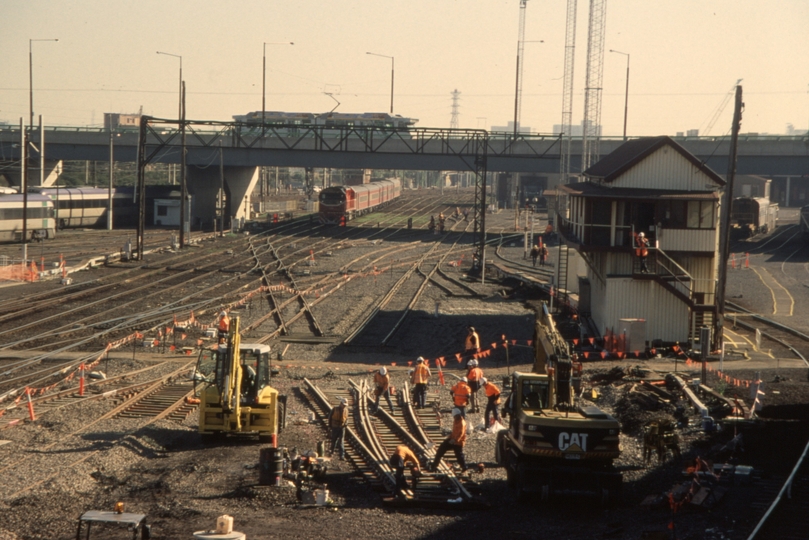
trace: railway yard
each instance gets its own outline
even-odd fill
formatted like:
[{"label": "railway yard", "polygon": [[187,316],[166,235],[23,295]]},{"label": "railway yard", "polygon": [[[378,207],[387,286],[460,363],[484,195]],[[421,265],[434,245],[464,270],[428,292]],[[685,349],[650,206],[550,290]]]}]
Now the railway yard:
[{"label": "railway yard", "polygon": [[[799,233],[797,211],[782,208],[778,227],[764,235],[733,242],[727,290],[725,361],[711,360],[706,382],[715,392],[753,407],[749,384],[761,380],[761,407],[756,421],[720,422],[721,430],[705,429],[689,403],[665,381],[667,374],[699,378],[700,369],[674,347],[621,359],[592,354],[583,359],[583,395],[621,421],[623,491],[609,503],[565,496],[546,501],[516,495],[495,459],[496,434],[483,429],[483,414],[468,414],[472,428],[465,450],[471,471],[458,472],[451,451],[437,473],[424,476],[411,501],[391,501],[392,485],[387,458],[398,443],[418,447],[444,440],[452,426],[449,386],[464,373],[459,357],[468,325],[481,333],[481,369],[499,385],[514,370],[531,371],[535,311],[545,299],[557,249],[551,242],[550,268],[532,268],[510,210],[487,215],[486,281],[466,275],[472,259],[473,222],[449,218],[442,234],[428,231],[429,216],[473,207],[473,190],[407,190],[389,207],[350,221],[346,227],[324,226],[306,217],[223,238],[194,233],[189,248],[170,250],[172,231],[147,230],[143,262],[120,256],[134,231],[73,230],[27,248],[47,277],[31,283],[0,282],[0,303],[0,540],[75,538],[77,518],[88,510],[110,510],[121,500],[128,511],[147,514],[154,538],[192,538],[192,532],[211,528],[222,513],[234,517],[234,528],[252,538],[441,538],[498,537],[558,539],[748,538],[775,499],[809,440],[809,363],[809,317],[809,246]],[[311,479],[297,486],[285,476],[278,486],[260,484],[260,442],[228,436],[203,443],[199,433],[193,370],[200,348],[214,344],[210,331],[222,309],[239,318],[244,342],[270,344],[274,387],[287,398],[278,446],[303,455],[329,439],[325,415],[341,396],[348,400],[350,413],[346,460],[325,459]],[[804,465],[797,473],[790,499],[779,504],[757,538],[809,538],[809,473]],[[675,422],[680,455],[644,460],[644,426],[656,418]],[[396,389],[393,413],[368,414],[367,388],[379,367],[386,366]],[[697,457],[716,465],[715,489],[701,500],[678,498]],[[426,409],[413,409],[408,394],[408,371],[422,355],[433,370]],[[751,466],[751,476],[728,482],[722,464]],[[329,504],[315,505],[314,489],[329,489]],[[0,257],[18,257],[19,246],[2,245]],[[571,322],[561,321],[559,328],[570,333]],[[438,364],[448,387],[439,385]]]}]

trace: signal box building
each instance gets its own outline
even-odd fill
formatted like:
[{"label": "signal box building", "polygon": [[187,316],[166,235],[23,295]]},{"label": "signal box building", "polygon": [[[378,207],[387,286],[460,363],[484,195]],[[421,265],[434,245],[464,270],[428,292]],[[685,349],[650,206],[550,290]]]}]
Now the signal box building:
[{"label": "signal box building", "polygon": [[[588,312],[602,334],[625,334],[638,321],[645,321],[642,341],[649,343],[658,340],[667,343],[693,341],[702,325],[711,326],[716,315],[714,299],[718,268],[720,194],[725,184],[723,179],[672,139],[666,136],[630,140],[583,173],[587,181],[557,186],[568,198],[569,218],[559,217],[559,232],[567,246],[579,252],[587,267],[587,276],[580,281],[580,312]],[[642,271],[636,235],[642,231],[649,242],[646,273]],[[638,350],[636,334],[632,350]]]}]

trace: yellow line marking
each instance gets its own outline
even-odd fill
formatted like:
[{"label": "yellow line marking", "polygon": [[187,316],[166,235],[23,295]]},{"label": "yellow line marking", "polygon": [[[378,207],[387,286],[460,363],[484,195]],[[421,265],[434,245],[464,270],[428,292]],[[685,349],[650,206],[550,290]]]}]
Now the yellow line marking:
[{"label": "yellow line marking", "polygon": [[745,336],[735,332],[726,328],[725,327],[724,331],[731,333],[742,339],[748,343],[751,347],[753,351],[759,352],[768,356],[773,359],[775,358],[769,350],[765,353],[762,349],[758,349],[752,341]]},{"label": "yellow line marking", "polygon": [[787,289],[773,276],[764,268],[760,269],[780,288],[786,293],[789,298],[791,303],[790,305],[789,316],[793,316],[795,302],[794,299]]},{"label": "yellow line marking", "polygon": [[760,273],[756,269],[755,267],[751,266],[750,267],[757,275],[760,279],[762,283],[771,293],[773,304],[773,310],[772,315],[777,315],[777,304],[774,290],[766,283]]},{"label": "yellow line marking", "polygon": [[[738,342],[729,337],[729,335],[727,335],[723,337],[728,343],[734,347],[738,347]],[[728,334],[738,335],[728,328],[724,328],[724,332]]]}]

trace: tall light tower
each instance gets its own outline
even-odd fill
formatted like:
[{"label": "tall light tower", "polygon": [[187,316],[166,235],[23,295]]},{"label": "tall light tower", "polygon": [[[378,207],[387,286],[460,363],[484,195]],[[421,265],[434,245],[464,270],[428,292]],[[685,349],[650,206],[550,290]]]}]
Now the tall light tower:
[{"label": "tall light tower", "polygon": [[615,50],[611,49],[610,48],[609,52],[618,54],[625,55],[627,59],[626,76],[625,104],[624,118],[623,131],[623,140],[626,141],[627,139],[627,129],[628,107],[628,92],[629,84],[630,62],[630,54]]},{"label": "tall light tower", "polygon": [[394,103],[394,57],[386,55],[370,52],[366,52],[367,55],[380,56],[378,57],[389,58],[391,61],[391,85],[390,108],[390,114],[393,115],[394,109],[393,105]]},{"label": "tall light tower", "polygon": [[574,68],[576,33],[577,0],[567,0],[564,62],[562,119],[561,123],[562,133],[562,140],[560,166],[561,183],[567,183],[570,175],[570,162],[572,131],[573,78],[574,74]]},{"label": "tall light tower", "polygon": [[516,140],[519,130],[519,126],[521,111],[521,100],[522,84],[523,62],[524,43],[525,31],[525,16],[527,4],[527,0],[520,0],[520,7],[518,29],[516,68],[515,100],[514,111],[514,139]]},{"label": "tall light tower", "polygon": [[262,81],[262,135],[263,133],[263,126],[265,122],[266,98],[266,45],[284,45],[288,44],[290,45],[294,45],[294,42],[263,42],[263,58]]}]

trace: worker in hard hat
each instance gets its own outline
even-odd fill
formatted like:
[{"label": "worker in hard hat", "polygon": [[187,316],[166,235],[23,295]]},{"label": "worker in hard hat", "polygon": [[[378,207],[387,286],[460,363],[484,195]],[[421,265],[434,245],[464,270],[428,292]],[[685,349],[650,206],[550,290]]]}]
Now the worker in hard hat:
[{"label": "worker in hard hat", "polygon": [[380,397],[384,396],[388,403],[391,413],[394,414],[394,408],[390,396],[390,377],[386,368],[387,367],[382,367],[374,374],[374,380],[375,388],[374,392],[375,398],[374,409],[373,413],[375,414],[379,406]]},{"label": "worker in hard hat", "polygon": [[500,389],[492,382],[488,381],[485,377],[482,380],[482,386],[487,397],[487,404],[484,415],[484,420],[487,427],[491,426],[495,421],[502,423],[502,419],[499,412],[498,406],[501,401],[500,397],[501,393]]},{"label": "worker in hard hat", "polygon": [[219,315],[218,330],[218,336],[221,340],[221,338],[227,338],[228,336],[230,319],[225,311],[221,311]]},{"label": "worker in hard hat", "polygon": [[465,356],[468,358],[479,352],[480,348],[480,338],[474,327],[469,326],[467,335],[464,342]]},{"label": "worker in hard hat", "polygon": [[465,418],[466,409],[469,403],[470,396],[472,392],[468,384],[468,378],[463,377],[449,390],[452,397],[455,408],[459,409],[462,415]]},{"label": "worker in hard hat", "polygon": [[417,486],[417,482],[420,475],[419,460],[410,448],[405,445],[398,445],[390,458],[390,466],[395,472],[395,491],[394,495],[398,498],[404,498],[404,490],[408,489],[408,485],[404,475],[405,467],[409,465],[411,471],[412,485],[412,490],[415,491]]},{"label": "worker in hard hat", "polygon": [[345,433],[348,422],[348,417],[347,400],[341,396],[338,405],[333,408],[329,416],[329,422],[331,430],[331,454],[334,455],[336,448],[339,448],[339,456],[341,460],[345,459],[345,450],[344,443]]},{"label": "worker in hard hat", "polygon": [[418,357],[416,361],[416,366],[411,375],[411,382],[414,386],[414,399],[416,408],[424,409],[426,405],[426,401],[427,385],[431,376],[430,368],[427,366],[423,357]]},{"label": "worker in hard hat", "polygon": [[444,455],[449,449],[453,450],[457,461],[462,471],[466,471],[467,467],[463,449],[466,439],[466,422],[460,410],[457,407],[452,410],[453,420],[453,426],[451,434],[440,444],[436,452],[434,460],[431,467],[433,471],[437,470],[441,460]]},{"label": "worker in hard hat", "polygon": [[470,406],[471,412],[480,413],[477,398],[477,393],[481,386],[481,381],[483,378],[483,372],[479,366],[478,360],[473,358],[468,362],[467,366],[468,370],[467,375],[468,384],[471,390],[470,399]]},{"label": "worker in hard hat", "polygon": [[648,269],[646,261],[648,254],[649,241],[645,236],[645,232],[639,232],[635,237],[636,247],[635,252],[636,256],[640,259],[640,269],[641,273],[648,273]]}]

